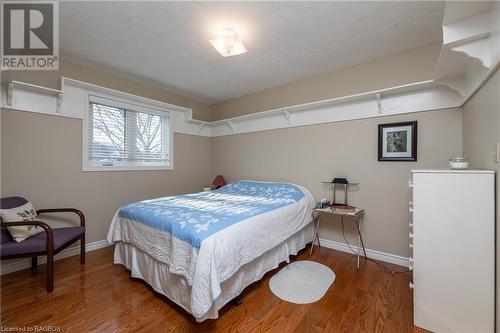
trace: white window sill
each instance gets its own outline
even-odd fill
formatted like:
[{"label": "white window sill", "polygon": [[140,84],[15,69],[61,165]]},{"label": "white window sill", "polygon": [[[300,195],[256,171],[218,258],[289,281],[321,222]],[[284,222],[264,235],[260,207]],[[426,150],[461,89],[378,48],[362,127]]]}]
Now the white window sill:
[{"label": "white window sill", "polygon": [[173,170],[173,166],[83,166],[82,170],[83,172],[104,171],[152,171],[169,170]]}]

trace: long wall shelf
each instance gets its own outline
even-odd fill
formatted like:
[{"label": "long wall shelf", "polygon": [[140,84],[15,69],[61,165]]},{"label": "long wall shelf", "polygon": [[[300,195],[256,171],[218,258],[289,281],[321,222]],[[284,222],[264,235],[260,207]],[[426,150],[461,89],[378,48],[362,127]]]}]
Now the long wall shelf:
[{"label": "long wall shelf", "polygon": [[385,116],[389,115],[425,111],[459,106],[459,95],[450,89],[431,80],[409,84],[331,99],[296,105],[214,121],[207,123],[212,131],[212,136],[217,136],[258,131],[272,129],[316,124],[357,119]]},{"label": "long wall shelf", "polygon": [[191,109],[141,97],[69,78],[63,77],[61,82],[62,90],[57,90],[15,81],[10,82],[8,86],[8,94],[17,98],[2,98],[2,107],[26,111],[50,114],[73,118],[84,119],[87,109],[89,95],[96,95],[108,98],[113,98],[127,101],[131,103],[145,104],[160,111],[167,111],[172,114],[174,132],[188,134],[212,137],[274,129],[384,116],[441,109],[460,106],[460,95],[451,89],[431,80],[320,101],[290,106],[227,119],[208,122],[193,119]]},{"label": "long wall shelf", "polygon": [[[34,111],[32,106],[38,104],[41,109],[48,107],[52,109],[55,103],[55,112],[60,114],[63,91],[46,87],[14,80],[8,83],[5,98],[5,105],[8,107],[16,106],[16,108],[30,111]],[[30,96],[31,103],[25,103],[27,97],[26,94]],[[32,100],[34,96],[37,96],[36,102]]]}]

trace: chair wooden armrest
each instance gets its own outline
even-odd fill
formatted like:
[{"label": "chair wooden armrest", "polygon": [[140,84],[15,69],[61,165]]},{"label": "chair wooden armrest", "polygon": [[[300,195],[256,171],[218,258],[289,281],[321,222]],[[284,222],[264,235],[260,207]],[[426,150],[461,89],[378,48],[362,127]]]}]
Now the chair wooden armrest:
[{"label": "chair wooden armrest", "polygon": [[78,215],[80,220],[80,226],[85,227],[85,217],[83,213],[79,210],[74,208],[53,208],[49,209],[40,209],[36,211],[37,215],[49,213],[67,212],[71,212],[74,213]]},{"label": "chair wooden armrest", "polygon": [[3,220],[0,216],[0,223],[2,227],[17,226],[24,226],[35,225],[39,226],[43,228],[47,235],[47,253],[53,253],[53,232],[51,227],[47,224],[43,222],[37,220],[25,221],[7,222],[3,222]]},{"label": "chair wooden armrest", "polygon": [[83,235],[80,236],[80,258],[81,264],[85,264],[85,217],[83,213],[79,210],[74,208],[51,208],[47,209],[40,209],[36,211],[37,215],[42,214],[46,214],[64,212],[68,212],[77,214],[80,220],[80,226],[83,227],[84,231]]}]

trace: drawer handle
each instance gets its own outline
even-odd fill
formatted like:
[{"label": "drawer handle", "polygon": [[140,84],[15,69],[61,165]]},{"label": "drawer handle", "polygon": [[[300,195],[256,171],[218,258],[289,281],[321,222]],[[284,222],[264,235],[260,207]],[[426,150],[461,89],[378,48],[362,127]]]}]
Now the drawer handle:
[{"label": "drawer handle", "polygon": [[410,242],[409,244],[409,248],[413,248],[413,243]]},{"label": "drawer handle", "polygon": [[411,264],[408,266],[410,271],[414,270],[413,269],[413,265]]},{"label": "drawer handle", "polygon": [[408,182],[408,186],[409,188],[413,188],[414,186],[414,185],[413,181],[409,180]]},{"label": "drawer handle", "polygon": [[413,213],[414,211],[413,207],[410,207],[409,210],[410,213]]},{"label": "drawer handle", "polygon": [[414,227],[414,223],[410,222],[409,225],[410,228],[413,228]]},{"label": "drawer handle", "polygon": [[409,233],[409,238],[411,239],[415,238],[414,237],[413,233]]},{"label": "drawer handle", "polygon": [[409,288],[412,289],[414,288],[414,284],[411,282],[409,282]]}]

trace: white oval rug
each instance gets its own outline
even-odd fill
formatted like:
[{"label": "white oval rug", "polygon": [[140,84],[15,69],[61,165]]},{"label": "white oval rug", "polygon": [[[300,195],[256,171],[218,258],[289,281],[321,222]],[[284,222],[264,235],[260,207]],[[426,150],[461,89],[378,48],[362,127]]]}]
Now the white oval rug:
[{"label": "white oval rug", "polygon": [[335,274],[329,267],[313,261],[302,260],[293,262],[283,268],[270,279],[269,286],[272,292],[278,297],[283,300],[298,304],[303,304],[312,303],[322,298],[335,279]]}]

